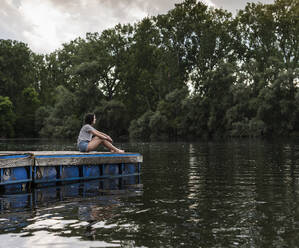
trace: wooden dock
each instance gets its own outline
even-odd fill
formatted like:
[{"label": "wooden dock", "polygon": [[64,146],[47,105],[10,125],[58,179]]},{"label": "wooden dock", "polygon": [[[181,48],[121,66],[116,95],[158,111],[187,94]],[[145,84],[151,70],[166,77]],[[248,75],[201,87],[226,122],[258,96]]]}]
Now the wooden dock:
[{"label": "wooden dock", "polygon": [[0,151],[0,186],[4,186],[14,184],[19,184],[32,183],[36,184],[45,183],[52,183],[77,180],[84,180],[100,178],[120,177],[136,175],[140,174],[140,167],[144,157],[137,153],[128,153],[120,154],[112,153],[94,152],[84,153],[76,151]]}]

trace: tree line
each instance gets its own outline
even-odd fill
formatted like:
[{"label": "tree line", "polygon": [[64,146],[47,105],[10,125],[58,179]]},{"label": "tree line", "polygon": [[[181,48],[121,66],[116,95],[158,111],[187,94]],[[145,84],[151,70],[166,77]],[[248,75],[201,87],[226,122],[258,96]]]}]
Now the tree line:
[{"label": "tree line", "polygon": [[86,38],[78,38],[62,45],[62,48],[46,55],[33,53],[27,45],[20,41],[0,40],[0,137],[42,137],[73,138],[77,136],[85,113],[94,112],[98,116],[97,128],[117,138],[129,138],[147,140],[190,139],[218,137],[247,137],[269,135],[299,135],[299,93],[298,89],[299,75],[298,59],[299,55],[299,2],[295,0],[276,0],[274,4],[249,3],[235,15],[221,9],[211,8],[195,0],[186,0],[165,14],[145,18],[134,24],[119,24],[100,33],[86,33]]}]

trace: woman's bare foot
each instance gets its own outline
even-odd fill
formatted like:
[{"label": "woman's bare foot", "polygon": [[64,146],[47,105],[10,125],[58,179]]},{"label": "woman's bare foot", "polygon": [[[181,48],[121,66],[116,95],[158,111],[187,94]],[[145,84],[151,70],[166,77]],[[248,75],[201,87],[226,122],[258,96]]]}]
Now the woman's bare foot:
[{"label": "woman's bare foot", "polygon": [[109,150],[113,153],[125,153],[125,151],[117,148],[114,150]]}]

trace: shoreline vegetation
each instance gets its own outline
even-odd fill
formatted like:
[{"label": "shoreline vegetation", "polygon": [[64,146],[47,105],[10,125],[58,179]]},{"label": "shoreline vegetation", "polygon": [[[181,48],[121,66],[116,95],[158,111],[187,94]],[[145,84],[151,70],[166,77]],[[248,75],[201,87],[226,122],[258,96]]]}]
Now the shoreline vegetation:
[{"label": "shoreline vegetation", "polygon": [[98,118],[96,128],[118,139],[151,140],[176,140],[209,138],[299,136],[299,93],[298,89],[299,77],[299,2],[295,0],[276,0],[274,4],[249,3],[234,16],[225,10],[212,8],[194,0],[184,0],[166,14],[148,17],[136,23],[123,25],[119,24],[100,33],[86,33],[86,38],[78,38],[62,45],[62,48],[49,54],[36,54],[29,49],[28,45],[18,41],[0,39],[0,138],[74,138],[78,135],[85,112],[94,112]]}]

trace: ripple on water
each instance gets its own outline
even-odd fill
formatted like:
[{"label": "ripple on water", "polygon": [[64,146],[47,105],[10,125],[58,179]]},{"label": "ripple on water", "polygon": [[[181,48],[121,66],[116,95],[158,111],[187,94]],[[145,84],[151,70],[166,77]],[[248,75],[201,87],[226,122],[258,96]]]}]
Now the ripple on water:
[{"label": "ripple on water", "polygon": [[[20,198],[11,204],[3,204],[1,209],[0,244],[5,243],[7,247],[36,247],[49,247],[51,243],[58,247],[188,247],[296,247],[299,242],[298,234],[299,230],[299,168],[298,164],[299,146],[270,143],[252,140],[248,141],[241,141],[189,143],[142,143],[131,146],[143,152],[144,160],[142,167],[141,182],[145,187],[133,186],[125,188],[119,187],[115,189],[99,188],[99,183],[88,185],[59,188],[46,191],[41,188],[35,195],[30,193],[27,198],[28,203],[26,208],[17,203]],[[9,198],[1,198],[1,202],[7,202]],[[14,211],[13,206],[17,207]]]},{"label": "ripple on water", "polygon": [[69,247],[73,248],[102,247],[120,247],[120,244],[114,241],[110,243],[103,241],[87,241],[83,240],[79,237],[75,237],[71,236],[65,237],[43,230],[41,231],[37,231],[29,235],[26,232],[26,235],[18,233],[16,234],[0,234],[0,243],[5,245],[5,247],[9,247],[28,248],[28,247],[35,248],[45,248],[49,247],[61,248],[65,248]]}]

